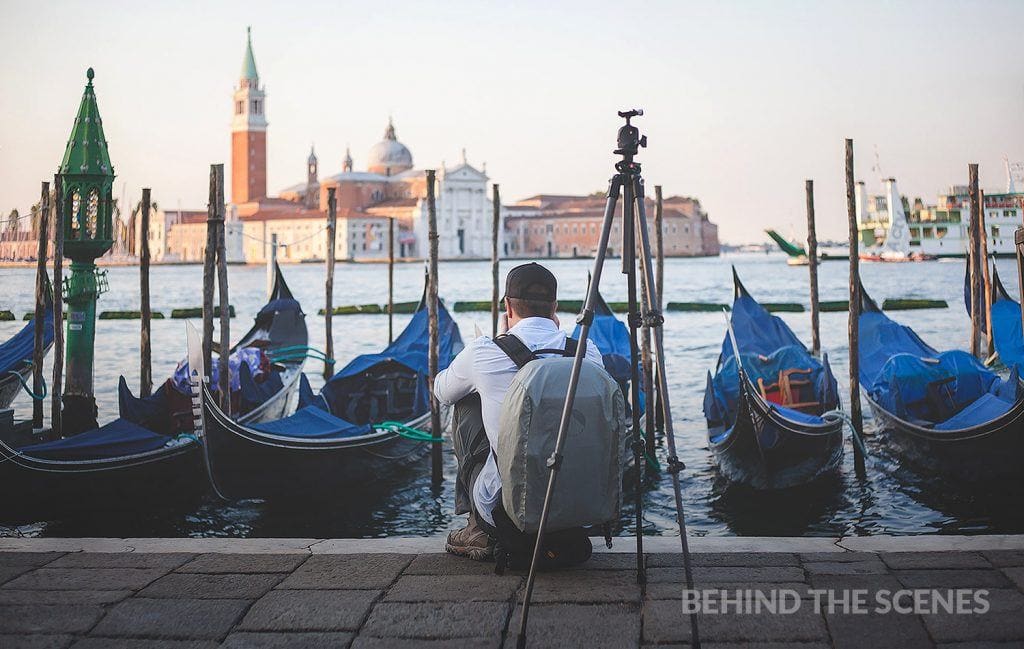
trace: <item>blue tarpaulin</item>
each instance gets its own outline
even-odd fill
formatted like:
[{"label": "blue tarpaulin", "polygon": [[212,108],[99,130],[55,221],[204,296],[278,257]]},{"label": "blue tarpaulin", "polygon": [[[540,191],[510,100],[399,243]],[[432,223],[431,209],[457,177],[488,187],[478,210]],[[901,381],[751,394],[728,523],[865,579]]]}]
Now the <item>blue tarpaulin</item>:
[{"label": "blue tarpaulin", "polygon": [[120,418],[97,429],[92,430],[67,438],[20,448],[19,452],[33,457],[50,460],[73,461],[98,460],[139,454],[160,449],[170,442],[171,438],[153,432],[124,419]]},{"label": "blue tarpaulin", "polygon": [[336,439],[368,434],[373,431],[370,424],[356,425],[334,416],[319,407],[313,406],[307,406],[298,410],[290,416],[282,419],[260,424],[250,425],[253,429],[272,434],[298,438],[315,439]]},{"label": "blue tarpaulin", "polygon": [[1017,400],[1018,373],[1015,368],[1007,380],[1003,380],[968,353],[958,350],[939,352],[927,344],[910,328],[892,321],[865,295],[865,308],[860,318],[860,379],[863,387],[882,409],[904,420],[937,430],[957,430],[982,424],[998,417],[1011,408]]},{"label": "blue tarpaulin", "polygon": [[[770,313],[746,292],[736,276],[737,289],[731,316],[732,327],[740,353],[742,366],[751,386],[756,390],[759,378],[769,385],[778,383],[780,373],[787,370],[808,370],[807,374],[799,374],[792,377],[812,382],[816,402],[823,404],[836,403],[838,387],[829,367],[812,356],[785,322]],[[714,376],[708,375],[704,403],[705,418],[714,426],[731,425],[736,417],[740,394],[739,374],[732,341],[728,332],[723,342],[718,368]],[[825,421],[820,417],[777,406],[776,410],[783,416],[799,423],[821,424]]]},{"label": "blue tarpaulin", "polygon": [[[8,340],[0,344],[0,374],[5,374],[10,371],[21,371],[27,363],[31,363],[34,350],[34,319],[25,324],[22,329]],[[53,341],[53,312],[51,300],[47,299],[46,303],[43,332],[43,340],[44,348],[50,346]]]}]

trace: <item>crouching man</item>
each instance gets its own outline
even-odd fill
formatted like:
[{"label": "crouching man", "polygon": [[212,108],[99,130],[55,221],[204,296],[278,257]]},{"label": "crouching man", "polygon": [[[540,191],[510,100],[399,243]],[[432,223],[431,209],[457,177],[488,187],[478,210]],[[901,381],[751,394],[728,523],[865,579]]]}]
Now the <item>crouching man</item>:
[{"label": "crouching man", "polygon": [[[435,380],[434,393],[441,403],[455,406],[452,436],[459,467],[456,488],[456,513],[469,513],[468,525],[449,534],[446,545],[447,552],[481,561],[496,558],[500,566],[520,567],[532,554],[536,521],[549,473],[543,462],[553,449],[570,370],[578,343],[561,331],[557,317],[557,282],[550,270],[532,262],[512,269],[506,277],[504,333],[492,339],[483,335],[470,343]],[[573,419],[579,430],[571,429],[565,448],[566,466],[574,452],[585,456],[572,459],[587,475],[582,485],[560,477],[556,494],[563,510],[578,511],[585,519],[596,501],[615,502],[597,510],[616,516],[621,498],[621,448],[625,438],[624,407],[621,390],[603,369],[601,355],[594,345],[588,345]],[[556,512],[545,541],[544,554],[556,559],[551,565],[577,564],[590,556],[591,548],[587,529],[580,525],[559,525],[573,518]],[[514,487],[522,506],[503,504],[502,473],[514,466],[521,479]],[[591,435],[586,444],[574,443],[578,435]]]}]

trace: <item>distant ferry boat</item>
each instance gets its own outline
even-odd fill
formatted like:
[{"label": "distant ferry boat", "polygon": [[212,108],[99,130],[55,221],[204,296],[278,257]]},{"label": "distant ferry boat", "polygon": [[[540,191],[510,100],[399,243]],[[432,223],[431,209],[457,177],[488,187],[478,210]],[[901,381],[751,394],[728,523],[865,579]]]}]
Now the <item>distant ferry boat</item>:
[{"label": "distant ferry boat", "polygon": [[[891,241],[892,220],[889,205],[899,195],[895,188],[895,181],[891,179],[885,182],[891,186],[885,195],[868,197],[862,182],[858,184],[857,207],[860,218],[861,241],[867,254],[881,254],[899,249],[911,256],[926,258],[964,257],[968,248],[969,236],[970,204],[967,186],[953,186],[948,193],[940,195],[936,205],[926,207],[918,198],[911,209],[906,198],[900,197],[897,213],[910,213],[910,218],[906,220],[906,240]],[[983,195],[988,250],[990,254],[1009,257],[1015,255],[1014,234],[1018,227],[1024,226],[1024,192],[1015,191],[1015,184],[1008,172],[1007,192]]]}]

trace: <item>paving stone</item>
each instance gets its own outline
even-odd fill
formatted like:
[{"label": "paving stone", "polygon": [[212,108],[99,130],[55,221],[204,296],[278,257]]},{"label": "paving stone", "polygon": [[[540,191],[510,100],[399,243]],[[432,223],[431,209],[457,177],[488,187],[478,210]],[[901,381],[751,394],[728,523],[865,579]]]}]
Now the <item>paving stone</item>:
[{"label": "paving stone", "polygon": [[68,635],[6,635],[0,634],[0,647],[7,649],[63,649],[69,646],[74,639],[74,636]]},{"label": "paving stone", "polygon": [[904,552],[879,554],[880,559],[892,569],[990,569],[990,564],[981,554],[974,552]]},{"label": "paving stone", "polygon": [[992,612],[1024,611],[1024,594],[1015,589],[987,589],[986,599]]},{"label": "paving stone", "polygon": [[429,601],[509,601],[523,582],[520,576],[500,576],[492,575],[404,575],[386,592],[385,601],[421,602]]},{"label": "paving stone", "polygon": [[922,616],[926,627],[934,640],[938,643],[947,642],[982,641],[1000,641],[1005,642],[1016,641],[1018,647],[1024,639],[1024,617],[1018,612],[992,612],[982,615],[928,615]]},{"label": "paving stone", "polygon": [[283,574],[187,574],[171,573],[155,581],[139,593],[139,597],[170,598],[233,599],[259,599],[284,578]]},{"label": "paving stone", "polygon": [[379,591],[357,590],[282,591],[278,590],[269,593],[253,605],[239,626],[239,630],[260,631],[345,631],[358,629],[379,594]]},{"label": "paving stone", "polygon": [[[802,582],[806,579],[803,569],[798,567],[770,567],[697,567],[693,569],[693,575],[694,583],[751,582]],[[676,568],[652,568],[647,571],[647,578],[649,583],[670,582],[681,584],[685,582],[684,568]]]},{"label": "paving stone", "polygon": [[361,554],[357,555],[318,555],[310,557],[306,562],[284,580],[278,587],[284,589],[381,589],[388,587],[411,561],[410,555],[390,554]]},{"label": "paving stone", "polygon": [[[718,642],[702,643],[703,649],[828,649],[832,646],[830,642],[762,642],[722,643]],[[672,643],[668,644],[643,644],[641,649],[688,649],[692,646],[688,643]]]},{"label": "paving stone", "polygon": [[908,570],[896,571],[892,574],[905,586],[909,588],[963,588],[988,587],[993,588],[1008,587],[1012,585],[1005,575],[996,570],[943,570]]},{"label": "paving stone", "polygon": [[166,573],[167,569],[99,568],[52,568],[44,567],[32,571],[4,584],[3,588],[22,589],[70,590],[122,590],[127,589],[136,590],[144,587]]},{"label": "paving stone", "polygon": [[251,603],[246,600],[224,599],[218,600],[133,598],[116,605],[90,633],[94,636],[117,637],[141,637],[165,639],[219,639],[225,637]]},{"label": "paving stone", "polygon": [[35,569],[35,567],[30,565],[15,565],[11,566],[0,566],[0,585],[10,581],[19,576]]},{"label": "paving stone", "polygon": [[191,573],[283,573],[292,572],[308,559],[308,555],[304,554],[221,554],[212,553],[197,556],[177,569],[176,572]]},{"label": "paving stone", "polygon": [[898,579],[891,574],[849,575],[818,575],[809,575],[809,580],[812,588],[817,589],[841,590],[848,589],[865,589],[873,593],[879,590],[895,591],[904,588]]},{"label": "paving stone", "polygon": [[[437,640],[394,638],[379,638],[358,636],[349,649],[449,649],[453,646],[451,640]],[[457,649],[498,649],[501,645],[501,635],[487,638],[458,638]]]},{"label": "paving stone", "polygon": [[[867,646],[873,649],[902,649],[931,646],[931,641],[919,616],[894,614],[878,614],[873,612],[866,614],[846,614],[824,615],[835,649],[860,649]],[[874,607],[874,601],[869,599],[867,605],[869,609]]]},{"label": "paving stone", "polygon": [[[815,613],[812,606],[802,605],[796,613],[784,615],[765,612],[739,615],[700,615],[698,620],[702,643],[729,642],[743,642],[745,646],[751,646],[746,642],[800,642],[823,641],[829,639],[823,617]],[[673,642],[687,643],[690,639],[689,616],[683,612],[681,601],[661,600],[645,602],[643,609],[643,642],[662,644]]]},{"label": "paving stone", "polygon": [[1018,566],[1024,566],[1024,550],[996,550],[992,551],[984,551],[980,553],[995,566],[999,567]]},{"label": "paving stone", "polygon": [[480,562],[446,553],[430,553],[417,555],[405,569],[403,574],[410,575],[494,575],[494,563]]},{"label": "paving stone", "polygon": [[[743,582],[707,583],[701,582],[694,585],[695,589],[699,591],[710,590],[727,591],[731,594],[738,591],[769,594],[773,591],[788,591],[795,592],[803,599],[811,599],[808,589],[812,588],[808,584],[793,582],[765,583]],[[676,583],[664,582],[648,583],[645,590],[645,595],[648,600],[661,599],[669,599],[681,602],[683,585]],[[750,596],[757,597],[756,593]]]},{"label": "paving stone", "polygon": [[799,557],[802,562],[833,562],[831,563],[844,562],[873,561],[878,559],[878,555],[873,552],[858,552],[848,551],[846,552],[822,552],[800,553]]},{"label": "paving stone", "polygon": [[500,637],[505,626],[511,604],[500,602],[467,602],[411,603],[386,602],[375,605],[361,631],[360,636],[375,637],[422,638],[443,639],[485,637]]},{"label": "paving stone", "polygon": [[[768,566],[799,566],[799,561],[797,555],[792,553],[751,553],[739,552],[731,553],[691,553],[691,562],[693,566],[757,567]],[[656,553],[647,556],[647,567],[683,567],[683,557],[681,553]]]},{"label": "paving stone", "polygon": [[974,641],[970,642],[941,643],[934,645],[937,649],[1011,649],[1014,645],[1007,643],[992,641]]},{"label": "paving stone", "polygon": [[47,564],[47,568],[162,568],[173,569],[183,564],[196,555],[188,553],[146,553],[124,552],[73,552],[65,555]]},{"label": "paving stone", "polygon": [[[549,604],[545,605],[531,605],[528,623],[528,646],[532,649],[577,647],[621,649],[640,646],[640,613],[637,607],[620,604],[587,605],[581,604]],[[504,647],[508,649],[515,649],[518,636],[519,607],[511,617]]]},{"label": "paving stone", "polygon": [[62,556],[65,553],[59,552],[0,552],[0,566],[43,566]]},{"label": "paving stone", "polygon": [[889,572],[888,567],[878,559],[867,561],[843,562],[806,562],[802,565],[809,575],[821,574],[826,575],[876,574],[885,574]]},{"label": "paving stone", "polygon": [[205,640],[160,640],[146,639],[90,637],[81,639],[73,645],[71,649],[214,649],[220,646],[218,642]]},{"label": "paving stone", "polygon": [[240,632],[229,635],[222,645],[222,649],[335,649],[347,646],[354,636],[350,633],[326,632],[268,633],[252,633]]},{"label": "paving stone", "polygon": [[1024,567],[1008,567],[1002,569],[1002,572],[1020,589],[1024,590]]},{"label": "paving stone", "polygon": [[[597,552],[590,557],[586,562],[554,572],[567,572],[584,570],[589,571],[614,570],[636,570],[636,553],[604,552]],[[595,545],[604,541],[597,539],[593,539]],[[644,556],[645,566],[648,558]]]},{"label": "paving stone", "polygon": [[632,571],[605,571],[585,572],[581,571],[574,573],[549,573],[539,574],[535,582],[532,597],[532,602],[543,603],[563,602],[568,603],[602,603],[609,602],[633,604],[639,604],[641,597],[641,590],[636,578],[636,573]]},{"label": "paving stone", "polygon": [[89,630],[99,620],[103,613],[102,607],[95,605],[12,605],[3,607],[0,617],[0,633],[47,634],[83,633]]},{"label": "paving stone", "polygon": [[110,604],[118,602],[132,595],[134,591],[122,590],[93,591],[89,590],[26,590],[0,589],[0,606],[7,605],[83,604]]}]

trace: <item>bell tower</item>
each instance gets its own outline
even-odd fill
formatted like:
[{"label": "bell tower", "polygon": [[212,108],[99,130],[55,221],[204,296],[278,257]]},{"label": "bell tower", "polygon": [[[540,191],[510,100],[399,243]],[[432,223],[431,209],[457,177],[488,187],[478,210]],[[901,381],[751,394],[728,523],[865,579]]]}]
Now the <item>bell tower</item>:
[{"label": "bell tower", "polygon": [[234,93],[232,129],[232,202],[238,204],[266,197],[266,133],[268,124],[265,115],[265,93],[260,84],[252,47],[251,28],[247,28],[247,43],[238,86]]}]

